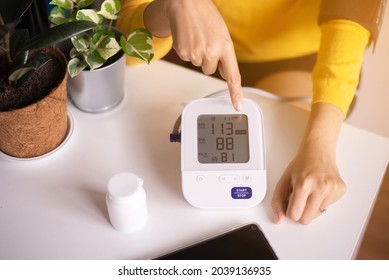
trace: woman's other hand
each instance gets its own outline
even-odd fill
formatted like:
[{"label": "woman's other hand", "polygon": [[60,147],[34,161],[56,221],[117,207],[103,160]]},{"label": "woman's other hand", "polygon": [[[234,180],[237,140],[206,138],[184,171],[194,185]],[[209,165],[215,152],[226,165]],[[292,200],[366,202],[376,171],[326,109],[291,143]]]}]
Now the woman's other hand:
[{"label": "woman's other hand", "polygon": [[337,139],[343,119],[343,114],[339,109],[332,105],[325,103],[317,103],[312,106],[311,115],[298,153],[286,169],[279,181],[274,192],[271,205],[275,216],[275,223],[280,224],[285,217],[303,224],[309,224],[312,220],[325,212],[329,206],[340,198],[345,193],[346,189],[345,184],[340,176],[336,163],[336,145]]}]

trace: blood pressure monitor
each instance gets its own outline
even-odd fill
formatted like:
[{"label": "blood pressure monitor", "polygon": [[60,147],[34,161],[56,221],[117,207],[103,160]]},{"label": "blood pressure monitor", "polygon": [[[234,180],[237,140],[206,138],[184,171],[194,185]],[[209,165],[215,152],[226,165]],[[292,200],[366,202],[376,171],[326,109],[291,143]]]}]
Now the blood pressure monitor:
[{"label": "blood pressure monitor", "polygon": [[248,99],[243,99],[243,109],[239,112],[234,110],[229,97],[228,91],[224,91],[224,97],[212,97],[200,99],[190,102],[183,110],[181,121],[181,155],[182,189],[185,198],[193,207],[211,209],[223,209],[246,208],[257,205],[264,198],[266,191],[265,155],[263,133],[263,120],[261,111],[257,104]]}]

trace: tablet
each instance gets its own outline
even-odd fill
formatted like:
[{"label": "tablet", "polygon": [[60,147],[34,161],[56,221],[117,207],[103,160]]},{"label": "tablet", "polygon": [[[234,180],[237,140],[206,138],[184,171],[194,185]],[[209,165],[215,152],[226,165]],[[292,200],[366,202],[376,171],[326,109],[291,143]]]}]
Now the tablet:
[{"label": "tablet", "polygon": [[178,250],[177,250],[153,259],[160,260],[277,260],[278,258],[259,226],[254,223],[241,226],[199,242]]}]

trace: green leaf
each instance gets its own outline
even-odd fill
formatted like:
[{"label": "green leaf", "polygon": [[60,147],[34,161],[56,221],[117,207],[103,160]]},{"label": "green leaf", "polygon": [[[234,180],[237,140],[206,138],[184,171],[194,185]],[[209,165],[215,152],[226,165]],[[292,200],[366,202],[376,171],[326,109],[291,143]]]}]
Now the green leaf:
[{"label": "green leaf", "polygon": [[137,49],[142,50],[152,50],[153,47],[151,39],[152,37],[151,33],[147,30],[142,28],[138,28],[138,29],[133,30],[127,38],[127,42],[128,42]]},{"label": "green leaf", "polygon": [[82,53],[78,52],[76,48],[73,47],[69,52],[69,57],[71,58],[75,58],[82,55]]},{"label": "green leaf", "polygon": [[8,79],[9,79],[9,81],[16,83],[16,82],[29,72],[35,69],[34,68],[34,67],[29,66],[31,67],[26,66],[26,67],[19,68],[12,72]]},{"label": "green leaf", "polygon": [[87,7],[91,5],[95,0],[72,0],[77,4],[77,8],[79,9]]},{"label": "green leaf", "polygon": [[65,23],[71,21],[71,19],[66,16],[66,13],[64,9],[58,6],[56,6],[51,10],[49,15],[48,18],[50,21],[51,22],[57,25]]},{"label": "green leaf", "polygon": [[93,46],[94,44],[95,49],[100,55],[102,58],[106,60],[114,55],[121,50],[121,46],[117,42],[113,32],[106,30],[102,30],[97,32],[93,35],[92,42]]},{"label": "green leaf", "polygon": [[118,18],[117,14],[118,14],[121,8],[121,5],[120,0],[105,0],[102,4],[99,12],[97,13],[103,16],[104,18],[108,19],[115,20]]},{"label": "green leaf", "polygon": [[107,38],[107,34],[106,30],[99,30],[101,31],[96,31],[93,35],[91,39],[91,41],[94,45],[98,45],[100,41],[104,39],[106,36]]},{"label": "green leaf", "polygon": [[91,43],[91,39],[89,36],[83,35],[79,35],[81,36],[76,36],[71,38],[72,43],[75,49],[79,52],[87,52],[90,47]]},{"label": "green leaf", "polygon": [[127,55],[138,58],[148,63],[149,63],[154,56],[153,50],[152,37],[151,33],[147,29],[139,28],[132,31],[126,40],[123,35],[120,40],[122,48]]},{"label": "green leaf", "polygon": [[96,10],[92,9],[82,9],[84,10],[79,10],[76,15],[76,19],[80,21],[81,20],[94,22],[96,24],[101,24],[103,20],[102,16],[99,15]]},{"label": "green leaf", "polygon": [[81,71],[87,67],[87,66],[86,62],[82,61],[78,58],[74,58],[70,60],[68,64],[68,71],[71,77],[74,77],[78,75]]},{"label": "green leaf", "polygon": [[103,57],[102,58],[98,51],[92,51],[86,58],[86,62],[89,66],[91,70],[97,69],[98,68],[102,66],[106,61]]},{"label": "green leaf", "polygon": [[89,30],[96,26],[93,22],[85,21],[75,21],[73,22],[66,23],[59,25],[55,26],[39,34],[26,43],[22,49],[30,49],[46,47],[66,40],[74,36]]},{"label": "green leaf", "polygon": [[64,9],[68,10],[72,10],[74,6],[74,4],[72,0],[53,0],[48,4],[55,5],[56,5]]},{"label": "green leaf", "polygon": [[31,71],[34,70],[38,69],[44,65],[49,61],[52,59],[49,54],[45,53],[40,53],[36,55],[35,55],[29,60],[27,64],[26,64],[22,67],[17,68],[16,70],[12,72],[8,79],[12,82],[16,83],[19,80],[25,75]]},{"label": "green leaf", "polygon": [[100,56],[106,60],[114,55],[121,50],[121,48],[115,38],[107,37],[105,37],[105,38],[98,46],[96,50],[100,55]]}]

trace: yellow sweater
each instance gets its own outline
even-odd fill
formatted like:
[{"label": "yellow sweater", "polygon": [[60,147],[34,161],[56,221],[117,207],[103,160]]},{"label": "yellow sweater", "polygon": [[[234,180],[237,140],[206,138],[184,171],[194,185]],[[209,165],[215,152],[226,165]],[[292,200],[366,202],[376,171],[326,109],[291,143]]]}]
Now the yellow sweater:
[{"label": "yellow sweater", "polygon": [[[328,102],[340,108],[345,116],[354,95],[359,79],[359,75],[364,51],[369,41],[369,32],[357,23],[345,20],[333,20],[323,23],[319,28],[318,20],[320,0],[252,0],[238,1],[214,0],[228,27],[234,44],[237,59],[242,62],[258,62],[271,61],[302,56],[318,52],[318,59],[313,72],[313,103],[320,102]],[[143,18],[144,11],[152,0],[124,0],[118,27],[127,33],[137,27],[144,27]],[[163,57],[172,48],[172,37],[161,38],[153,37],[155,60]],[[132,64],[140,63],[128,57],[127,63]]]}]

